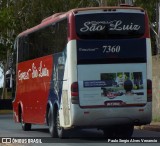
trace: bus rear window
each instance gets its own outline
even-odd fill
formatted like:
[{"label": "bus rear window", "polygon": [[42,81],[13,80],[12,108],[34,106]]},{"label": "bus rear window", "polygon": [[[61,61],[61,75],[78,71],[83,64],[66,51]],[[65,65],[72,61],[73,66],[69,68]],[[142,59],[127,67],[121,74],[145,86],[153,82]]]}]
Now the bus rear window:
[{"label": "bus rear window", "polygon": [[116,39],[137,38],[143,36],[145,31],[145,20],[144,13],[96,13],[92,14],[77,14],[76,17],[76,32],[79,38],[84,39]]}]

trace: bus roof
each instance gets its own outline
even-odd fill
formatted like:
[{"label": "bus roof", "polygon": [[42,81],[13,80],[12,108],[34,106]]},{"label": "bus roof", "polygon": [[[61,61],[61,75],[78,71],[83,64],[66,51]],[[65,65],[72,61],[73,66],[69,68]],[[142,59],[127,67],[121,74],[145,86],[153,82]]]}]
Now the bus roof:
[{"label": "bus roof", "polygon": [[114,11],[118,9],[122,9],[137,10],[143,11],[145,10],[139,7],[124,6],[111,6],[109,7],[94,7],[82,8],[78,8],[70,10],[69,12],[72,11],[73,13],[77,13],[81,11],[98,10],[111,11]]},{"label": "bus roof", "polygon": [[56,13],[42,20],[40,24],[37,25],[22,32],[17,36],[19,37],[24,36],[29,34],[33,32],[50,24],[66,17],[71,13],[74,14],[76,14],[80,12],[89,11],[101,10],[106,11],[113,11],[125,9],[125,10],[129,9],[127,10],[138,10],[143,11],[145,10],[139,7],[123,6],[111,6],[109,7],[94,7],[80,8],[76,8],[71,10],[67,12]]}]

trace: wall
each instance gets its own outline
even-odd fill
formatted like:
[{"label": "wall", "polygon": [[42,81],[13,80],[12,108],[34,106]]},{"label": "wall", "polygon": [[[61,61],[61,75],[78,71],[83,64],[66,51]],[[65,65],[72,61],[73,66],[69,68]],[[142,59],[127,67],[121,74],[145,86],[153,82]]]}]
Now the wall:
[{"label": "wall", "polygon": [[154,55],[152,59],[153,77],[152,79],[153,83],[152,81],[153,96],[153,105],[152,103],[153,109],[152,109],[153,111],[153,120],[156,121],[160,121],[160,55],[158,56],[157,54],[155,57]]}]

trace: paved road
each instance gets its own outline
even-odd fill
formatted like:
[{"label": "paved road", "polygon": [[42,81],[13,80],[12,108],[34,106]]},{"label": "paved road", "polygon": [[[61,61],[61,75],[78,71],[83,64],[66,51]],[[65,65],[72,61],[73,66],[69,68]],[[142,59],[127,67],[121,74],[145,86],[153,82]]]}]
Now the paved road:
[{"label": "paved road", "polygon": [[[14,122],[11,114],[7,114],[9,115],[0,115],[0,137],[14,137],[18,138],[21,137],[22,139],[31,138],[40,138],[40,141],[47,141],[47,146],[52,144],[53,146],[53,143],[57,145],[75,145],[82,145],[84,142],[86,145],[86,142],[88,146],[93,144],[97,146],[100,144],[102,145],[105,144],[109,140],[105,138],[104,139],[102,131],[99,131],[95,129],[90,130],[90,129],[81,130],[77,130],[71,131],[68,132],[69,138],[65,139],[51,138],[49,132],[48,133],[48,128],[47,126],[37,125],[33,125],[31,131],[23,131],[20,124]],[[141,139],[145,138],[154,140],[155,139],[160,138],[160,132],[151,131],[141,130],[135,130],[133,136],[135,138],[141,138]],[[150,143],[137,143],[136,146],[137,144],[146,145]],[[159,143],[152,143],[152,145],[159,145]],[[127,145],[135,145],[135,143],[130,143]],[[108,146],[114,143],[109,143],[106,145]],[[122,143],[118,143],[118,144],[119,145],[124,144],[123,141]],[[117,145],[117,143],[115,143],[114,142],[115,146]]]}]

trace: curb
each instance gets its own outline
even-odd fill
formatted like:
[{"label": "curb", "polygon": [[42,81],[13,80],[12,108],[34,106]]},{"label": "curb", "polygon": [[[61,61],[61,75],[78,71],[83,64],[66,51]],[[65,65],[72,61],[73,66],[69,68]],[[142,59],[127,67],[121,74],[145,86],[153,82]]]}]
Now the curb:
[{"label": "curb", "polygon": [[160,132],[160,125],[147,125],[145,126],[141,129],[146,130],[153,131]]},{"label": "curb", "polygon": [[136,126],[133,128],[139,130],[144,130],[153,131],[160,132],[160,123],[159,122],[157,123],[151,123],[150,125]]}]

